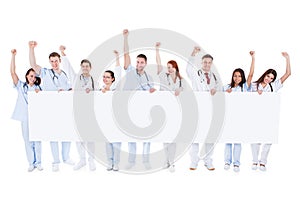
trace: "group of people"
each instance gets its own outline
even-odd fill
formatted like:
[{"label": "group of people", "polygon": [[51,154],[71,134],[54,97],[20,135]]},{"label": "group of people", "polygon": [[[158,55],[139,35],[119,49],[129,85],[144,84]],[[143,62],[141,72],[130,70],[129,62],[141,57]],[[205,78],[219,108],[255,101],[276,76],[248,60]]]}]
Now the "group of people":
[{"label": "group of people", "polygon": [[[54,52],[49,55],[49,62],[52,68],[43,68],[36,64],[35,54],[34,50],[37,45],[36,41],[29,41],[29,55],[31,68],[25,74],[25,82],[21,82],[16,73],[16,67],[15,63],[16,49],[11,50],[12,57],[11,60],[11,74],[14,85],[18,92],[18,96],[14,112],[12,118],[21,121],[27,159],[29,164],[28,171],[39,170],[43,170],[41,163],[41,141],[29,141],[28,114],[28,106],[27,91],[68,91],[74,89],[73,85],[76,75],[65,53],[65,46],[59,46],[60,53]],[[212,70],[213,58],[209,53],[202,56],[200,67],[195,66],[195,57],[201,50],[197,45],[193,50],[186,67],[186,71],[191,83],[194,91],[207,92],[214,96],[217,91],[221,91],[229,93],[234,92],[256,92],[261,95],[264,92],[277,92],[282,86],[285,81],[291,74],[290,59],[288,53],[282,51],[282,55],[286,60],[286,71],[282,77],[277,80],[277,72],[273,69],[268,69],[262,74],[258,80],[252,82],[255,65],[255,52],[250,50],[250,55],[252,60],[248,76],[246,77],[243,69],[238,68],[233,71],[230,83],[220,87],[219,78]],[[143,54],[139,54],[136,58],[136,63],[134,67],[131,63],[128,41],[129,31],[123,29],[124,45],[124,69],[126,72],[126,80],[124,84],[123,90],[155,92],[152,76],[145,71],[147,64],[147,57]],[[91,62],[87,59],[83,59],[80,64],[82,73],[77,76],[81,87],[76,89],[82,90],[88,92],[98,90],[103,92],[116,90],[116,77],[121,77],[121,70],[119,58],[119,54],[115,49],[116,65],[115,71],[107,70],[103,73],[103,87],[98,87],[90,73],[92,66]],[[176,97],[186,88],[186,83],[179,71],[179,66],[175,60],[171,60],[167,62],[167,69],[164,68],[161,62],[160,51],[161,42],[157,42],[155,45],[156,52],[157,74],[161,82],[160,91],[173,91]],[[74,170],[78,170],[87,164],[86,155],[88,151],[88,156],[89,169],[93,171],[96,167],[94,160],[95,145],[94,142],[76,142],[78,152],[80,160],[76,165],[69,157],[71,142],[61,142],[61,153],[63,162],[70,165],[74,165]],[[239,172],[241,148],[241,143],[225,143],[224,160],[224,169],[229,170],[232,163],[234,172]],[[251,144],[253,160],[252,163],[252,169],[266,171],[267,158],[272,144],[263,144],[262,149],[260,154],[260,143]],[[107,165],[107,170],[119,171],[121,142],[114,142],[112,143],[106,143]],[[168,168],[172,173],[175,169],[174,167],[176,148],[176,143],[163,143],[166,156],[164,168]],[[189,170],[196,170],[200,161],[199,150],[199,143],[192,143],[190,150],[191,164]],[[213,162],[212,158],[214,145],[210,143],[205,143],[204,147],[206,151],[205,155],[203,159],[205,167],[209,170],[214,170]],[[126,169],[129,170],[136,164],[136,158],[137,144],[134,142],[128,142],[128,149],[129,155]],[[55,141],[50,142],[53,159],[52,167],[52,171],[59,171],[59,144]],[[143,164],[147,170],[151,169],[150,158],[150,142],[143,142]],[[60,64],[63,63],[65,71],[61,69]]]}]

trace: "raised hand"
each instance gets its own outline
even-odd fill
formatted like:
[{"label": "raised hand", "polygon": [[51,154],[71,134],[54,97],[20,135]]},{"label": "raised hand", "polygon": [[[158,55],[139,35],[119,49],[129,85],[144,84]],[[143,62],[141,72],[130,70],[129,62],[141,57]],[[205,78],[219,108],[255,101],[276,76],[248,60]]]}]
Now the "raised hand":
[{"label": "raised hand", "polygon": [[29,47],[31,48],[35,48],[37,46],[37,42],[35,41],[29,41]]},{"label": "raised hand", "polygon": [[12,55],[16,55],[17,52],[16,49],[12,49],[11,51]]},{"label": "raised hand", "polygon": [[289,56],[287,52],[282,52],[282,56],[286,58],[287,60],[289,57]]},{"label": "raised hand", "polygon": [[113,52],[117,57],[119,54],[120,53],[116,50],[114,50]]},{"label": "raised hand", "polygon": [[124,29],[123,32],[123,36],[127,36],[126,37],[130,34],[129,33],[128,29]]},{"label": "raised hand", "polygon": [[192,53],[192,56],[194,56],[198,53],[199,53],[201,49],[200,48],[199,46],[195,46]]},{"label": "raised hand", "polygon": [[249,53],[252,57],[255,56],[255,51],[250,51]]},{"label": "raised hand", "polygon": [[63,52],[67,49],[66,48],[64,45],[60,45],[59,48],[59,49],[61,52],[62,56],[66,56],[65,52]]},{"label": "raised hand", "polygon": [[157,50],[159,47],[160,49],[161,43],[160,42],[156,42],[155,46]]}]

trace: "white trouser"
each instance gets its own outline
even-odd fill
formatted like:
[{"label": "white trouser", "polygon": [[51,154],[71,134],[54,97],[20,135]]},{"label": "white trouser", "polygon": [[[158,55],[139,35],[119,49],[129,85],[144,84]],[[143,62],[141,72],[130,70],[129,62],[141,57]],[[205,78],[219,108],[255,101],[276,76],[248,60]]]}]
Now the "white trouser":
[{"label": "white trouser", "polygon": [[80,159],[80,161],[85,162],[86,162],[86,151],[87,151],[89,156],[88,160],[91,161],[94,159],[95,149],[95,143],[93,142],[76,142],[77,149]]},{"label": "white trouser", "polygon": [[[135,163],[136,155],[136,143],[134,142],[130,142],[128,143],[129,153],[128,162],[131,163]],[[143,145],[143,163],[145,163],[149,162],[150,145],[150,142],[144,142]]]},{"label": "white trouser", "polygon": [[22,129],[22,133],[25,146],[26,155],[29,165],[36,166],[41,165],[41,142],[39,141],[29,141],[29,134],[28,121],[26,120],[21,123]]},{"label": "white trouser", "polygon": [[[58,142],[50,142],[51,150],[53,158],[53,164],[57,164],[60,163],[59,154],[59,149]],[[63,162],[67,161],[67,160],[71,158],[69,158],[69,154],[70,150],[71,142],[61,142],[62,144],[62,158]]]},{"label": "white trouser", "polygon": [[[198,165],[199,160],[200,162],[199,151],[199,143],[193,143],[191,146],[190,152],[191,160],[191,167],[196,168]],[[213,149],[214,145],[213,143],[205,143],[205,148],[203,153],[200,154],[204,156],[203,161],[204,159],[204,164],[209,166],[212,165],[212,159],[211,157],[213,153]]]},{"label": "white trouser", "polygon": [[166,157],[166,163],[169,165],[173,165],[174,163],[175,157],[176,147],[176,143],[165,143],[163,144],[164,148]]},{"label": "white trouser", "polygon": [[259,159],[259,154],[261,143],[253,143],[255,144],[251,144],[252,153],[253,159],[253,163],[267,164],[267,158],[272,144],[263,144],[263,147],[262,148],[260,160]]},{"label": "white trouser", "polygon": [[110,166],[114,166],[119,164],[120,160],[120,156],[121,142],[116,142],[112,143],[106,143],[106,150],[108,165]]}]

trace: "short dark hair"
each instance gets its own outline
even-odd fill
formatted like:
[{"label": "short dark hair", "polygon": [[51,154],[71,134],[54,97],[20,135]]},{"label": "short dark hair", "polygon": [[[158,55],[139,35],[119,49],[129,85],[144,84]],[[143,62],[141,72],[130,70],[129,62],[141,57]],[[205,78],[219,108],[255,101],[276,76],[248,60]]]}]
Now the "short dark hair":
[{"label": "short dark hair", "polygon": [[83,63],[87,63],[91,66],[89,67],[92,67],[91,62],[89,60],[85,59],[82,60],[80,65],[82,65]]},{"label": "short dark hair", "polygon": [[147,59],[146,55],[142,54],[140,54],[136,57],[139,58],[144,58],[147,63]]},{"label": "short dark hair", "polygon": [[60,54],[56,53],[58,52],[53,52],[49,55],[49,59],[52,57],[58,57],[60,59],[61,58]]},{"label": "short dark hair", "polygon": [[211,58],[209,59],[213,60],[213,57],[209,54],[205,54],[202,58],[202,60],[206,58]]}]

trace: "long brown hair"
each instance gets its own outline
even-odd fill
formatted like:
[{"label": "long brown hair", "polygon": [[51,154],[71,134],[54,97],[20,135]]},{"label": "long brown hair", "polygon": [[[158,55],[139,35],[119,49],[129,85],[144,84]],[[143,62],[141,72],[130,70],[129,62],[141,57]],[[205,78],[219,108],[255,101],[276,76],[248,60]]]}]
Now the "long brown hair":
[{"label": "long brown hair", "polygon": [[[257,90],[260,83],[262,83],[266,75],[271,73],[272,74],[274,75],[274,79],[271,81],[274,82],[276,80],[277,74],[276,70],[272,69],[268,69],[268,70],[264,72],[264,73],[258,80],[253,83],[256,83],[257,85]],[[272,88],[271,84],[269,84],[271,88]]]},{"label": "long brown hair", "polygon": [[171,64],[172,66],[176,71],[176,75],[181,81],[182,77],[180,74],[178,65],[176,61],[174,60],[170,60],[170,62],[169,60],[167,64]]}]

